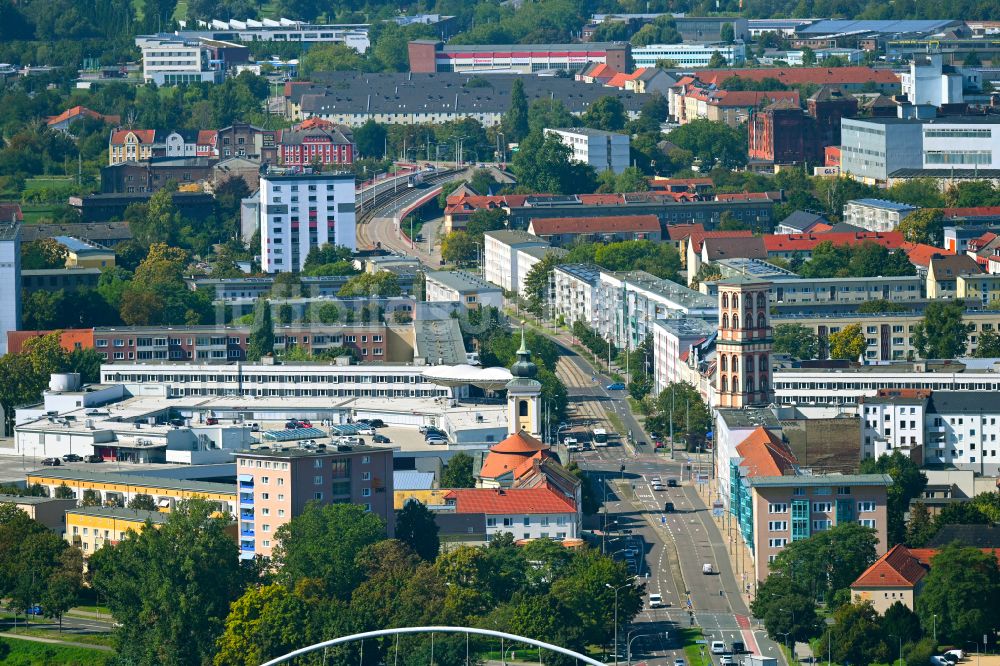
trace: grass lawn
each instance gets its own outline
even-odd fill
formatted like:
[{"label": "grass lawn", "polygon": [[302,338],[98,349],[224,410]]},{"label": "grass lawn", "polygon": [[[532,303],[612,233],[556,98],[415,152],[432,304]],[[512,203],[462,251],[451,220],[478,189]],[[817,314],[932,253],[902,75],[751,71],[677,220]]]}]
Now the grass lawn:
[{"label": "grass lawn", "polygon": [[21,204],[25,224],[36,224],[45,219],[51,219],[55,213],[61,206],[57,204]]},{"label": "grass lawn", "polygon": [[697,643],[705,640],[701,629],[696,627],[688,627],[678,629],[676,638],[681,642],[689,666],[712,666],[707,643]]},{"label": "grass lawn", "polygon": [[185,20],[187,16],[187,4],[186,0],[178,0],[172,18],[175,20]]},{"label": "grass lawn", "polygon": [[70,610],[70,612],[74,611],[79,611],[93,613],[110,614],[108,607],[103,605],[80,605]]},{"label": "grass lawn", "polygon": [[57,629],[26,627],[19,625],[15,633],[11,628],[6,631],[20,635],[24,635],[65,641],[89,645],[112,646],[112,639],[110,634],[79,634],[64,632],[60,633]]},{"label": "grass lawn", "polygon": [[0,661],[9,666],[49,666],[53,665],[76,666],[101,666],[110,662],[112,654],[104,651],[81,647],[73,647],[0,637]]},{"label": "grass lawn", "polygon": [[56,187],[74,184],[75,178],[68,176],[56,176],[40,177],[42,176],[29,178],[25,180],[25,191],[29,191],[49,187]]}]

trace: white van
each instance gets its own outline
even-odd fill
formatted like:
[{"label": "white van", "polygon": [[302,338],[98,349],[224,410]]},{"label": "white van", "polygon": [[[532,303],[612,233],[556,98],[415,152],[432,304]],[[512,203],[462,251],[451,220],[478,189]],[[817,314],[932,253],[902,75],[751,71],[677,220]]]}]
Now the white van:
[{"label": "white van", "polygon": [[714,574],[713,564],[709,563],[705,563],[703,566],[702,571],[704,575],[710,575]]},{"label": "white van", "polygon": [[649,608],[654,609],[661,608],[663,607],[662,596],[656,593],[651,593],[649,596]]}]

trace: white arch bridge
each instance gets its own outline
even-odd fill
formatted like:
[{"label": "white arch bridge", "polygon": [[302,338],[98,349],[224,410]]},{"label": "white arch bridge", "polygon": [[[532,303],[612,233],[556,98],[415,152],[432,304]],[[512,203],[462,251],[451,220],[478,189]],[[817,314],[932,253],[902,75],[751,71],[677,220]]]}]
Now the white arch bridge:
[{"label": "white arch bridge", "polygon": [[422,633],[461,633],[485,636],[522,643],[564,654],[592,666],[606,666],[602,662],[563,647],[521,636],[493,630],[467,627],[443,626],[417,626],[377,630],[349,635],[311,645],[294,651],[266,662],[260,666],[274,666],[311,652],[355,641],[394,635]]}]

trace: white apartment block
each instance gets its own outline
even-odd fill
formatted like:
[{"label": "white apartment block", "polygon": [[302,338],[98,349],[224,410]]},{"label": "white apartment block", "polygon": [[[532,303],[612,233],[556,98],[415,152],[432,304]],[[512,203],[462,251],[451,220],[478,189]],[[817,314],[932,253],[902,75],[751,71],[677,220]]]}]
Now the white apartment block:
[{"label": "white apartment block", "polygon": [[354,365],[348,366],[309,364],[260,365],[236,363],[221,364],[161,363],[126,363],[102,364],[101,371],[101,384],[164,384],[167,397],[198,396],[244,396],[357,398],[448,397],[466,390],[462,386],[452,389],[432,382],[423,375],[427,367],[416,365]]},{"label": "white apartment block", "polygon": [[718,319],[718,301],[697,291],[665,279],[658,278],[643,271],[634,271],[617,273],[601,269],[597,295],[597,332],[603,337],[610,340],[618,347],[624,349],[635,349],[651,331],[652,323],[661,319],[681,317],[701,318],[713,322]]},{"label": "white apartment block", "polygon": [[260,207],[261,263],[264,272],[300,272],[311,249],[328,244],[356,250],[355,180],[353,174],[333,173],[310,174],[296,173],[267,173],[260,176],[261,203]]},{"label": "white apartment block", "polygon": [[918,209],[917,207],[892,201],[870,198],[848,201],[844,207],[844,222],[870,231],[883,232],[894,231],[907,216]]},{"label": "white apartment block", "polygon": [[[545,259],[547,255],[552,254],[559,256],[564,256],[568,254],[568,250],[561,248],[545,246],[541,247],[540,246],[521,248],[516,251],[517,279],[517,292],[522,295],[526,293],[525,290],[526,278],[536,264]],[[550,280],[550,288],[553,287]]]},{"label": "white apartment block", "polygon": [[[924,298],[925,280],[918,275],[864,278],[847,277],[815,278],[803,278],[793,275],[768,275],[767,279],[774,283],[770,291],[770,302],[776,306],[796,306],[842,304],[857,304],[878,299],[896,302],[916,301]],[[708,296],[716,296],[718,292],[716,281],[702,282],[698,289]]]},{"label": "white apartment block", "polygon": [[746,59],[746,48],[744,43],[727,44],[719,43],[683,43],[679,44],[654,44],[642,47],[633,47],[631,52],[633,61],[636,68],[655,68],[657,63],[662,60],[676,61],[678,67],[707,67],[714,53],[718,52],[725,59],[728,66],[738,66],[744,64]]},{"label": "white apartment block", "polygon": [[994,392],[1000,391],[1000,369],[994,367],[992,359],[964,359],[960,362],[903,362],[874,365],[854,366],[847,368],[798,368],[776,367],[773,373],[773,384],[776,405],[793,406],[804,413],[822,411],[829,415],[837,412],[854,413],[862,399],[875,398],[880,390],[920,389],[931,391]]},{"label": "white apartment block", "polygon": [[426,301],[431,302],[460,302],[467,308],[471,309],[487,306],[502,309],[503,305],[503,293],[502,289],[474,274],[464,271],[430,271],[426,274]]},{"label": "white apartment block", "polygon": [[630,142],[629,135],[587,128],[545,128],[545,134],[559,137],[562,143],[571,149],[571,160],[592,166],[599,173],[609,170],[618,175],[630,165]]},{"label": "white apartment block", "polygon": [[518,263],[518,250],[535,247],[550,247],[548,242],[524,231],[497,230],[484,233],[484,277],[487,281],[500,286],[507,292],[516,291],[523,282],[521,275],[521,268]]},{"label": "white apartment block", "polygon": [[553,271],[554,281],[553,303],[555,316],[562,319],[566,325],[571,327],[578,320],[593,329],[597,329],[599,318],[597,312],[597,294],[601,271],[595,266],[587,264],[564,264],[555,267]]},{"label": "white apartment block", "polygon": [[714,335],[717,327],[704,319],[692,318],[671,318],[654,321],[651,327],[653,339],[653,351],[652,368],[654,380],[654,394],[658,394],[668,385],[689,380],[691,375],[688,364],[688,358],[693,345]]},{"label": "white apartment block", "polygon": [[[221,69],[213,66],[210,60],[210,52],[199,39],[189,39],[181,37],[155,35],[136,37],[135,42],[142,52],[143,77],[145,82],[160,85],[167,85],[200,82],[220,83],[223,73]],[[234,48],[238,45],[232,44]]]},{"label": "white apartment block", "polygon": [[20,322],[22,302],[21,277],[21,226],[15,221],[0,221],[0,283],[6,285],[0,292],[0,342],[0,356],[7,354],[7,332],[18,330]]},{"label": "white apartment block", "polygon": [[986,394],[970,391],[900,391],[895,394],[887,391],[875,398],[866,398],[859,407],[861,418],[861,453],[863,458],[876,457],[899,450],[908,456],[918,456],[916,461],[922,465],[948,465],[994,477],[1000,470],[1000,403],[993,392]]}]

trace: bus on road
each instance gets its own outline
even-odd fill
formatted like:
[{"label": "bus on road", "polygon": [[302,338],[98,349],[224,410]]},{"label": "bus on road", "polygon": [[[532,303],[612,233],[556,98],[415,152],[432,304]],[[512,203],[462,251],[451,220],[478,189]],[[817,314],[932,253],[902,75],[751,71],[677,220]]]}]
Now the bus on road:
[{"label": "bus on road", "polygon": [[595,428],[593,431],[593,442],[595,447],[608,447],[608,435],[606,430],[602,428]]}]

